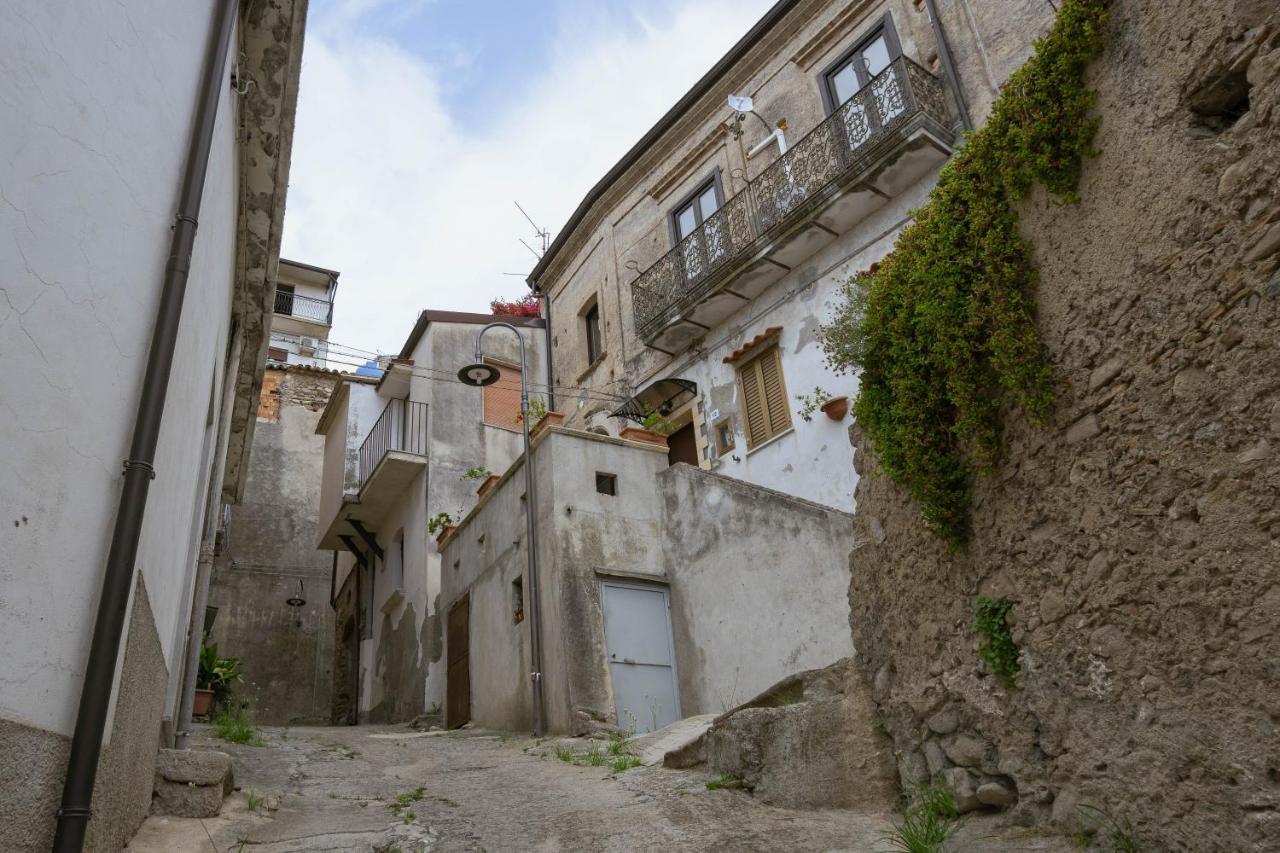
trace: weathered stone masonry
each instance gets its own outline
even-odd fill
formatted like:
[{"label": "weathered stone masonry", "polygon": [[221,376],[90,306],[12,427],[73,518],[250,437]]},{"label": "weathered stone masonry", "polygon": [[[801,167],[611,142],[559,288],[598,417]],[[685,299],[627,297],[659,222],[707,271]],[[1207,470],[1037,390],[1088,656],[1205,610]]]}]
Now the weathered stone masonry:
[{"label": "weathered stone masonry", "polygon": [[[1040,329],[1063,384],[1052,423],[1039,427],[1011,414],[1007,424],[1007,453],[993,476],[976,483],[972,543],[955,555],[925,529],[910,498],[883,476],[859,479],[850,596],[854,640],[893,742],[904,783],[944,774],[965,806],[1007,806],[1020,823],[1078,826],[1085,804],[1130,821],[1151,849],[1235,851],[1272,849],[1280,833],[1280,400],[1280,206],[1275,191],[1280,162],[1280,9],[1265,0],[1114,0],[1106,51],[1089,72],[1103,122],[1074,207],[1051,205],[1040,195],[1022,206],[1023,231],[1036,245]],[[1008,689],[979,665],[972,627],[977,595],[1007,596],[1023,669]],[[874,451],[854,429],[858,468],[874,473]]]}]

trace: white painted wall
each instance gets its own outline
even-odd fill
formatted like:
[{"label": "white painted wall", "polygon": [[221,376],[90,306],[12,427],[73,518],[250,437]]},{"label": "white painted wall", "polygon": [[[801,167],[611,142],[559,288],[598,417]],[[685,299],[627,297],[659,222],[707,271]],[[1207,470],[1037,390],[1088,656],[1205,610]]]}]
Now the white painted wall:
[{"label": "white painted wall", "polygon": [[[704,350],[680,358],[656,372],[653,377],[676,375],[696,382],[703,399],[710,432],[712,412],[734,417],[735,447],[712,465],[716,472],[845,511],[854,510],[853,492],[857,481],[847,432],[852,416],[837,424],[819,411],[806,423],[797,412],[803,407],[797,396],[811,393],[817,385],[834,396],[847,395],[851,401],[858,391],[857,376],[834,374],[825,364],[825,354],[815,336],[818,325],[829,321],[836,311],[841,284],[888,254],[909,210],[922,204],[934,181],[931,176],[890,202],[708,333]],[[722,360],[737,348],[772,326],[782,326],[779,344],[793,432],[748,452],[734,366]]]},{"label": "white painted wall", "polygon": [[[4,562],[0,566],[0,647],[16,651],[0,658],[0,716],[66,734],[71,730],[101,581],[164,265],[212,11],[203,0],[134,0],[125,6],[0,0],[0,282],[0,364],[0,472]],[[234,270],[237,183],[234,98],[223,92],[190,281],[137,565],[145,581],[169,671],[182,654],[179,625],[189,609],[189,567],[193,517],[206,483],[201,458],[211,395],[218,408]]]}]

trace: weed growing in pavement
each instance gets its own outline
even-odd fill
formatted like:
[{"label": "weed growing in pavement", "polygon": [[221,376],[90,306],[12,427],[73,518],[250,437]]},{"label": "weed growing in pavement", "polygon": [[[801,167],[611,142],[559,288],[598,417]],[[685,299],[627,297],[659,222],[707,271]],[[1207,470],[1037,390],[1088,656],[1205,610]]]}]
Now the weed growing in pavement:
[{"label": "weed growing in pavement", "polygon": [[247,810],[252,813],[258,811],[262,806],[265,800],[265,797],[257,795],[255,791],[249,790],[246,794],[246,802]]},{"label": "weed growing in pavement", "polygon": [[725,773],[718,777],[705,783],[707,790],[732,789],[746,789],[747,787],[744,781],[739,777],[733,774]]},{"label": "weed growing in pavement", "polygon": [[266,743],[253,725],[250,716],[246,710],[240,709],[233,712],[225,712],[214,718],[213,723],[215,736],[228,742],[258,747],[265,747]]},{"label": "weed growing in pavement", "polygon": [[954,830],[954,822],[958,814],[953,793],[943,784],[917,786],[913,794],[914,803],[904,812],[902,822],[881,837],[889,846],[889,850],[895,853],[943,853],[946,842]]},{"label": "weed growing in pavement", "polygon": [[571,749],[561,746],[556,746],[555,751],[556,757],[560,760],[566,763],[574,763],[574,754]]},{"label": "weed growing in pavement", "polygon": [[402,793],[396,796],[388,805],[394,816],[400,819],[406,824],[411,823],[416,819],[416,815],[412,809],[411,804],[422,800],[425,794],[425,788],[419,787],[410,792]]},{"label": "weed growing in pavement", "polygon": [[598,744],[593,744],[584,755],[582,760],[585,765],[595,767],[605,766],[606,762],[606,757],[605,753]]},{"label": "weed growing in pavement", "polygon": [[614,758],[609,762],[609,766],[615,774],[625,772],[626,770],[642,766],[640,759],[632,755],[626,754]]}]

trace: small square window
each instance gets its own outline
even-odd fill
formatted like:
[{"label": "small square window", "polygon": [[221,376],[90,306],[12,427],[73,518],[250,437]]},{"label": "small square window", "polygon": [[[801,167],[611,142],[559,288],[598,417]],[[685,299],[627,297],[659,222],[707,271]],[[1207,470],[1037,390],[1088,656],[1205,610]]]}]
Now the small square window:
[{"label": "small square window", "polygon": [[717,456],[722,456],[734,449],[735,445],[734,425],[731,417],[727,417],[714,422],[713,432]]},{"label": "small square window", "polygon": [[601,472],[597,472],[595,476],[596,478],[596,491],[601,494],[612,496],[616,496],[617,492],[617,478],[615,474]]},{"label": "small square window", "polygon": [[522,576],[518,576],[512,582],[512,595],[513,623],[518,624],[522,622],[524,618],[524,604],[523,581]]}]

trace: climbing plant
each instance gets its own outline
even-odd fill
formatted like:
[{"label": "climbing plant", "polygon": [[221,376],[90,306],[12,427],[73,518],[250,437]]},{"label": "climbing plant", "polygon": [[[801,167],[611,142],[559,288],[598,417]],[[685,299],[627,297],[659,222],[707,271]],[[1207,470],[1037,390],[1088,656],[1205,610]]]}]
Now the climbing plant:
[{"label": "climbing plant", "polygon": [[959,153],[945,166],[930,197],[899,236],[894,251],[873,270],[846,283],[835,319],[821,331],[829,364],[836,370],[861,370],[860,389],[853,412],[874,446],[883,471],[910,491],[927,523],[955,548],[967,540],[971,477],[989,473],[999,449],[1000,410],[1014,403],[1034,419],[1045,420],[1053,399],[1053,373],[1044,355],[1032,312],[1036,277],[1029,243],[1019,233],[1016,204],[1038,182],[1063,203],[1074,202],[1083,159],[1090,154],[1099,119],[1091,113],[1096,94],[1083,82],[1086,64],[1102,50],[1107,0],[1064,0],[1051,31],[1036,42],[1033,56],[1006,83],[983,128],[969,135]]},{"label": "climbing plant", "polygon": [[1007,617],[1013,605],[1008,599],[980,596],[977,600],[974,630],[981,640],[978,654],[987,664],[991,672],[1009,686],[1013,685],[1013,677],[1020,669],[1019,656],[1020,650],[1013,639]]}]

